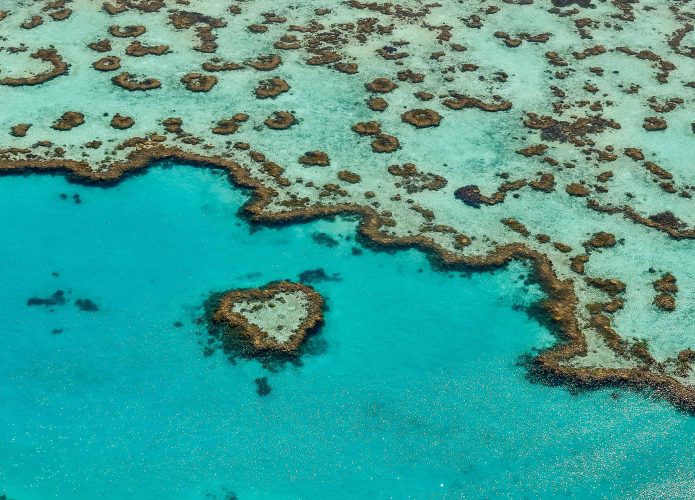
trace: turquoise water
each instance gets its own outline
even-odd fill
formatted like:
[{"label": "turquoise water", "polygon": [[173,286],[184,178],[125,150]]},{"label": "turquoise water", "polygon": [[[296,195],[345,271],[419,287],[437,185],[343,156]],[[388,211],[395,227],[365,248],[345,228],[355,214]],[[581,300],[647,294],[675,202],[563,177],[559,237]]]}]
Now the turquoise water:
[{"label": "turquoise water", "polygon": [[[222,173],[180,166],[157,167],[108,189],[72,185],[60,176],[0,177],[0,313],[2,317],[0,379],[0,491],[12,498],[225,498],[233,493],[242,498],[459,497],[644,496],[690,497],[695,486],[695,420],[643,395],[605,390],[578,394],[529,382],[520,357],[554,342],[550,332],[519,309],[541,297],[537,287],[524,284],[527,271],[519,263],[499,272],[462,276],[432,270],[423,254],[415,251],[374,252],[354,242],[355,220],[322,221],[278,229],[252,228],[235,214],[248,195],[231,187]],[[209,294],[232,288],[259,286],[276,279],[297,279],[301,272],[320,268],[341,279],[312,283],[327,299],[326,323],[299,367],[289,364],[272,373],[253,360],[229,361],[219,350],[205,357],[206,332],[196,321]],[[27,306],[29,297],[48,298],[58,290],[64,291],[66,304]],[[267,376],[272,394],[259,397],[254,379]],[[99,310],[82,312],[75,304],[76,299],[91,299]]]}]

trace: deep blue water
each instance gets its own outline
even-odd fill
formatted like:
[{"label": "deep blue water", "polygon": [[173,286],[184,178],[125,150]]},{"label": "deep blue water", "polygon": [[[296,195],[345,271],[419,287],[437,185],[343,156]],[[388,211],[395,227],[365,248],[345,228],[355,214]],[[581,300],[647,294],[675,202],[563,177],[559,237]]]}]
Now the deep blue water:
[{"label": "deep blue water", "polygon": [[[639,394],[606,390],[578,394],[529,382],[519,357],[552,344],[553,335],[519,309],[541,297],[537,287],[523,284],[527,271],[519,263],[499,272],[463,276],[432,270],[425,256],[417,251],[374,252],[353,242],[356,221],[342,220],[254,230],[236,214],[247,195],[231,187],[222,173],[180,166],[156,168],[108,189],[75,185],[58,176],[0,177],[0,351],[0,492],[18,500],[38,498],[223,498],[233,492],[240,498],[464,497],[653,497],[659,494],[687,498],[695,487],[695,419]],[[220,350],[205,357],[206,330],[195,322],[211,292],[261,285],[276,279],[297,279],[300,272],[320,268],[341,279],[313,284],[327,299],[326,323],[301,364],[270,372],[254,360],[229,361]],[[48,298],[61,289],[67,303],[53,306],[27,306],[29,297]],[[272,394],[258,396],[254,378],[267,376]],[[91,299],[99,310],[82,312],[75,304],[76,299]]]}]

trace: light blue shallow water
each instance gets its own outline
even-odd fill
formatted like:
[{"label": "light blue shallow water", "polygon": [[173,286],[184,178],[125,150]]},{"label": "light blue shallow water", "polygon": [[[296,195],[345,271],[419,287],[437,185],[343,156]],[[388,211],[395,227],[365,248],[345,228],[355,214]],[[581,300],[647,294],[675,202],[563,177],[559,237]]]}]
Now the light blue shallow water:
[{"label": "light blue shallow water", "polygon": [[[233,492],[241,498],[456,497],[657,496],[689,497],[695,487],[695,419],[640,395],[622,392],[616,401],[609,390],[578,394],[528,382],[518,357],[554,342],[549,332],[517,309],[540,297],[537,289],[523,284],[523,266],[467,277],[432,271],[424,255],[414,251],[353,255],[355,221],[330,221],[254,231],[235,215],[247,195],[231,187],[222,173],[180,166],[155,168],[109,189],[76,186],[57,176],[0,177],[0,351],[0,491],[12,498],[223,498]],[[304,364],[269,373],[256,361],[229,362],[219,351],[206,358],[202,353],[205,338],[195,320],[210,292],[260,285],[275,279],[297,279],[300,272],[320,267],[342,279],[314,284],[330,306],[319,339],[322,350],[304,357]],[[58,289],[66,291],[69,303],[53,308],[25,305],[28,297],[48,297]],[[256,394],[254,378],[267,375],[273,392],[265,398]],[[100,307],[96,312],[80,312],[73,301],[88,297]],[[310,236],[323,231],[340,242],[337,246],[320,245]]]}]

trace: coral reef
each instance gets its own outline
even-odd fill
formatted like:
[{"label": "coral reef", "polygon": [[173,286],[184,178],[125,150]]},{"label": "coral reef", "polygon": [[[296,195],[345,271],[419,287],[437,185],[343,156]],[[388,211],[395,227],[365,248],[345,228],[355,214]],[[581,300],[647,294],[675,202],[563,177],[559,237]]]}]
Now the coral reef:
[{"label": "coral reef", "polygon": [[31,58],[50,63],[53,69],[27,77],[5,77],[0,79],[0,85],[15,86],[32,86],[42,84],[67,73],[69,66],[58,53],[54,48],[40,49],[31,54]]},{"label": "coral reef", "polygon": [[141,25],[136,25],[126,26],[122,27],[117,25],[113,25],[109,27],[109,33],[113,36],[119,38],[136,37],[140,36],[146,32],[146,28]]},{"label": "coral reef", "polygon": [[261,81],[254,92],[258,98],[273,98],[291,89],[289,85],[283,78],[275,77],[270,79]]},{"label": "coral reef", "polygon": [[[695,340],[686,324],[695,276],[686,262],[695,242],[692,165],[693,50],[686,7],[662,2],[509,1],[417,3],[348,2],[317,10],[279,4],[274,12],[256,12],[252,1],[220,7],[212,1],[111,0],[103,3],[73,2],[39,11],[28,2],[16,4],[2,24],[0,98],[13,104],[2,115],[5,142],[0,145],[1,173],[60,172],[79,182],[109,185],[157,160],[175,157],[192,165],[222,168],[234,183],[253,193],[243,213],[256,223],[281,224],[343,214],[359,217],[359,237],[373,245],[391,248],[414,247],[431,253],[433,261],[447,269],[488,269],[518,258],[530,262],[547,298],[541,306],[557,333],[558,343],[537,355],[531,369],[547,378],[582,386],[621,385],[650,389],[686,409],[695,410],[695,378],[690,354]],[[668,329],[679,343],[677,349],[660,341],[659,332]],[[75,31],[69,42],[51,36],[56,27]],[[34,94],[55,90],[60,97],[48,105]],[[99,71],[124,71],[111,79],[116,86],[138,93],[120,92]],[[651,33],[639,43],[627,44],[633,33]],[[246,48],[233,33],[249,38]]]},{"label": "coral reef", "polygon": [[93,64],[94,69],[104,72],[117,70],[121,68],[120,59],[116,56],[108,56],[95,61]]},{"label": "coral reef", "polygon": [[306,165],[322,166],[326,166],[330,165],[330,160],[328,156],[325,152],[319,151],[308,151],[298,159],[299,163]]},{"label": "coral reef", "polygon": [[163,55],[169,51],[169,46],[164,44],[160,45],[156,45],[148,46],[144,45],[139,41],[135,39],[126,49],[126,54],[130,56],[137,57],[141,57],[147,55]]},{"label": "coral reef", "polygon": [[181,82],[185,85],[186,89],[193,92],[208,92],[217,84],[218,80],[214,75],[207,75],[200,73],[190,73],[185,75],[181,78]]},{"label": "coral reef", "polygon": [[435,111],[430,109],[413,109],[401,114],[401,120],[418,128],[423,128],[437,126],[440,124],[441,119],[441,115]]},{"label": "coral reef", "polygon": [[123,116],[117,113],[113,117],[110,123],[112,127],[120,130],[127,129],[133,126],[135,122],[132,118],[127,116]]},{"label": "coral reef", "polygon": [[296,123],[296,119],[292,113],[285,111],[275,111],[272,115],[265,120],[264,123],[267,127],[276,130],[282,130],[286,129],[290,127]]},{"label": "coral reef", "polygon": [[112,82],[116,85],[124,89],[131,91],[146,91],[156,89],[161,87],[161,82],[154,78],[146,78],[141,80],[137,80],[134,75],[127,72],[124,72],[112,78]]},{"label": "coral reef", "polygon": [[59,119],[55,121],[51,127],[55,130],[62,131],[68,131],[84,123],[84,116],[81,112],[68,111],[63,114]]},{"label": "coral reef", "polygon": [[307,336],[323,322],[323,313],[324,301],[320,294],[308,285],[286,281],[281,281],[269,284],[261,288],[229,291],[222,296],[213,315],[213,321],[225,324],[230,330],[229,334],[237,334],[246,339],[257,352],[276,351],[280,353],[291,353],[297,350]]}]

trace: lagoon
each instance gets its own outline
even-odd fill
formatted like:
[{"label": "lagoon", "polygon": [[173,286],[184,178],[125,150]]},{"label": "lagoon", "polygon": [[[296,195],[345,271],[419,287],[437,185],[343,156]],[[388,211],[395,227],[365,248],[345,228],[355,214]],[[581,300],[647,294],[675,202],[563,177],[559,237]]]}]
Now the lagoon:
[{"label": "lagoon", "polygon": [[[664,402],[626,391],[604,390],[576,393],[530,381],[523,357],[554,344],[553,334],[524,311],[543,295],[528,279],[528,269],[518,262],[498,271],[465,275],[433,269],[425,255],[417,251],[377,252],[355,241],[356,220],[335,219],[275,228],[253,226],[237,215],[248,194],[231,186],[223,172],[165,162],[109,188],[76,185],[57,175],[8,176],[0,178],[0,314],[2,318],[0,378],[0,492],[13,499],[56,498],[218,498],[491,497],[688,497],[695,487],[695,420]],[[320,269],[330,278],[311,282],[327,301],[324,327],[312,338],[300,361],[269,369],[255,359],[229,359],[221,349],[213,349],[201,317],[210,294],[233,288],[254,287]],[[50,298],[60,289],[66,303],[27,306],[29,298]],[[255,379],[266,377],[271,394],[259,395]],[[98,310],[80,310],[75,301],[91,300]]]}]

